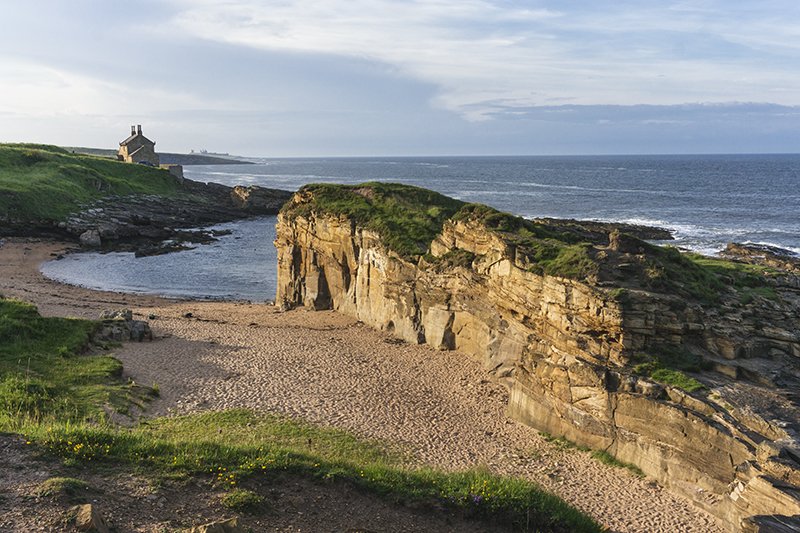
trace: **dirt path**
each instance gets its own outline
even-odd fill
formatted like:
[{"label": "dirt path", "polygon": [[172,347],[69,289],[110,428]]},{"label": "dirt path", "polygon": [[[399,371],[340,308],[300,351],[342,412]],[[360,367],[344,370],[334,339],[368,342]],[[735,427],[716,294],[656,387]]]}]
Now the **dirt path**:
[{"label": "dirt path", "polygon": [[615,532],[722,532],[714,518],[648,480],[638,479],[626,470],[600,464],[586,452],[563,448],[542,438],[537,432],[505,417],[506,389],[492,382],[479,363],[463,354],[401,343],[337,313],[300,310],[281,312],[268,305],[203,302],[177,302],[157,298],[97,292],[57,284],[43,279],[35,267],[57,248],[56,244],[8,244],[0,249],[0,293],[36,302],[43,314],[94,317],[103,308],[129,306],[141,317],[158,316],[151,323],[158,338],[152,343],[128,344],[116,352],[131,377],[144,384],[158,384],[162,396],[153,406],[155,415],[241,407],[283,413],[351,431],[364,436],[402,443],[415,452],[420,461],[451,470],[483,465],[494,471],[531,478],[604,523]]}]

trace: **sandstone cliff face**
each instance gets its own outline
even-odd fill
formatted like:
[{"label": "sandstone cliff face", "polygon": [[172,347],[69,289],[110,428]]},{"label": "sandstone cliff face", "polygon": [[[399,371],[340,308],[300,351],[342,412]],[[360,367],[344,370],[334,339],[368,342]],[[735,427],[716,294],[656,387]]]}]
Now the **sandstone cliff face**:
[{"label": "sandstone cliff face", "polygon": [[[509,413],[514,417],[538,429],[609,453],[642,469],[647,474],[722,518],[732,531],[742,528],[743,519],[757,515],[800,515],[800,463],[798,391],[800,380],[800,306],[785,287],[789,303],[761,302],[757,316],[749,306],[703,309],[678,297],[632,289],[623,291],[592,283],[534,273],[516,248],[475,221],[448,221],[426,255],[415,264],[386,249],[378,235],[360,227],[349,218],[310,214],[299,216],[278,215],[278,305],[334,309],[414,343],[426,343],[441,349],[455,349],[478,357],[511,391]],[[701,353],[710,371],[699,377],[707,387],[692,394],[636,376],[630,369],[638,353],[667,345]]]}]

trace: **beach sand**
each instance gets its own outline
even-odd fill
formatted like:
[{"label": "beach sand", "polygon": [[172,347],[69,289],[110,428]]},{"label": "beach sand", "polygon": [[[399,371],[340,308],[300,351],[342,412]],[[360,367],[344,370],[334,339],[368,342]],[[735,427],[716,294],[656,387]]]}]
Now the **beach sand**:
[{"label": "beach sand", "polygon": [[722,532],[717,520],[647,479],[640,479],[626,470],[601,464],[588,453],[547,441],[534,430],[505,417],[508,394],[477,361],[463,354],[403,343],[338,313],[300,309],[284,312],[266,304],[167,300],[151,296],[128,295],[82,289],[44,279],[37,266],[65,247],[64,243],[10,241],[0,248],[0,294],[33,302],[44,315],[96,318],[102,309],[130,307],[138,319],[156,316],[150,323],[157,338],[152,342],[128,343],[113,352],[124,364],[126,375],[144,385],[158,384],[160,395],[147,415],[167,415],[239,407],[284,414],[398,444],[414,453],[418,462],[449,470],[483,466],[496,472],[530,478],[596,518],[615,532]]}]

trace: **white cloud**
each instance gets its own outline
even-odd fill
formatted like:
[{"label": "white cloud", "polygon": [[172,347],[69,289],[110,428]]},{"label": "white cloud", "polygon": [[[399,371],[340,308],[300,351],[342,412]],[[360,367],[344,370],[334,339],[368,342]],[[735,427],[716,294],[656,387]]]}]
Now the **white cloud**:
[{"label": "white cloud", "polygon": [[[681,35],[701,35],[720,43],[746,47],[749,53],[784,56],[797,48],[798,26],[784,22],[775,26],[779,1],[771,12],[759,12],[716,2],[653,7],[622,5],[616,9],[591,8],[565,13],[544,9],[514,7],[508,3],[477,0],[310,0],[306,1],[210,0],[174,0],[179,12],[167,25],[196,37],[262,49],[334,54],[385,62],[410,77],[436,85],[440,89],[434,104],[476,120],[484,119],[492,105],[481,103],[502,100],[524,107],[567,100],[576,104],[674,104],[696,101],[769,101],[785,104],[800,103],[800,79],[784,65],[721,50],[705,58],[701,52],[691,59],[671,50],[681,45]],[[744,13],[751,17],[747,24],[735,17]],[[650,36],[662,31],[660,39]]]},{"label": "white cloud", "polygon": [[160,88],[158,84],[146,79],[137,84],[124,84],[110,81],[104,77],[87,75],[30,60],[22,60],[0,55],[0,78],[3,84],[3,96],[0,100],[0,112],[13,115],[34,117],[63,116],[111,116],[154,115],[165,112],[213,107],[232,110],[237,109],[237,103],[221,99],[212,101],[207,98],[200,99],[190,91]]}]

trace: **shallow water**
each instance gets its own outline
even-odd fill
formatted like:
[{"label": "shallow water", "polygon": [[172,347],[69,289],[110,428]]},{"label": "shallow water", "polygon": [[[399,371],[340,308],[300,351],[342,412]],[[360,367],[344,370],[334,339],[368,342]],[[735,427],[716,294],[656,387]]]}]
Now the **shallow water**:
[{"label": "shallow water", "polygon": [[62,259],[48,262],[41,266],[43,274],[52,279],[93,289],[152,294],[181,298],[223,299],[229,300],[272,301],[276,291],[276,251],[274,247],[276,216],[216,225],[214,229],[231,229],[233,234],[221,236],[217,242],[198,246],[194,249],[155,256],[137,258],[131,252],[69,254]]}]

